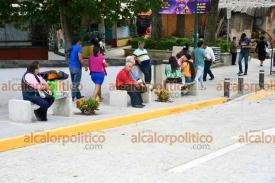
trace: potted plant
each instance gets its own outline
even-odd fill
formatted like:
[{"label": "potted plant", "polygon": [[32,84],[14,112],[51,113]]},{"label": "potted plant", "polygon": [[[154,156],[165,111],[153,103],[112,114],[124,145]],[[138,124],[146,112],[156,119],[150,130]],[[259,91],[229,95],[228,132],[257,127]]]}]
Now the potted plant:
[{"label": "potted plant", "polygon": [[158,89],[160,90],[156,90],[155,93],[158,97],[157,101],[162,102],[168,102],[170,98],[170,92],[166,89]]},{"label": "potted plant", "polygon": [[83,100],[79,100],[76,102],[77,108],[83,113],[81,114],[90,115],[94,115],[96,110],[99,110],[99,102],[97,100],[93,100],[92,98],[87,99],[89,100],[81,99]]}]

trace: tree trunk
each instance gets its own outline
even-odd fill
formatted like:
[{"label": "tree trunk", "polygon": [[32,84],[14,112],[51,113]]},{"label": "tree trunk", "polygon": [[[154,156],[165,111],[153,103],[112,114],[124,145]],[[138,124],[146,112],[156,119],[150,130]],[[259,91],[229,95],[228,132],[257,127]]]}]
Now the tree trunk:
[{"label": "tree trunk", "polygon": [[68,19],[67,19],[65,7],[61,7],[60,12],[60,16],[62,28],[64,32],[65,46],[65,48],[66,50],[70,48],[72,43],[72,34],[69,23]]},{"label": "tree trunk", "polygon": [[72,33],[68,19],[66,15],[66,11],[65,7],[61,7],[60,10],[60,15],[61,25],[64,33],[64,37],[65,43],[64,42],[65,52],[65,60],[68,61],[68,59],[72,43]]},{"label": "tree trunk", "polygon": [[161,15],[157,12],[159,11],[155,11],[154,13],[153,11],[152,26],[152,39],[154,40],[158,40],[162,38],[162,24]]},{"label": "tree trunk", "polygon": [[176,35],[180,37],[184,37],[184,29],[185,19],[184,15],[179,15],[181,14],[177,15],[177,30]]},{"label": "tree trunk", "polygon": [[211,3],[211,9],[208,16],[208,20],[206,28],[206,33],[205,38],[206,42],[211,43],[215,42],[216,40],[216,35],[215,37],[217,27],[218,15],[218,10],[219,0],[212,0]]},{"label": "tree trunk", "polygon": [[105,36],[106,32],[105,25],[105,20],[102,16],[101,21],[99,25],[99,29],[100,35],[101,35],[104,42],[105,42]]}]

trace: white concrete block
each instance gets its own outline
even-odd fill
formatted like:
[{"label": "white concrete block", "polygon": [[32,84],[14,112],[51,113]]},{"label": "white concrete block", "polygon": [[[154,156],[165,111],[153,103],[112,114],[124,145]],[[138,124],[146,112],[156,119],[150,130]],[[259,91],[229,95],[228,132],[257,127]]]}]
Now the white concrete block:
[{"label": "white concrete block", "polygon": [[166,84],[166,88],[170,93],[170,97],[173,98],[180,98],[181,96],[182,89],[181,91],[181,89],[183,85],[181,84],[168,83]]},{"label": "white concrete block", "polygon": [[73,103],[71,98],[70,97],[68,98],[59,98],[59,99],[57,98],[53,104],[51,108],[53,108],[49,111],[52,112],[53,115],[60,116],[71,117],[73,114]]},{"label": "white concrete block", "polygon": [[142,98],[144,103],[151,103],[152,102],[153,92],[151,90],[151,85],[147,85],[147,91],[143,93],[142,94]]},{"label": "white concrete block", "polygon": [[13,100],[9,100],[9,118],[11,121],[25,123],[31,123],[32,121],[33,112],[31,102],[29,101],[21,100],[17,100],[11,99]]},{"label": "white concrete block", "polygon": [[189,95],[194,96],[198,95],[197,94],[197,87],[195,82],[192,83],[188,85],[189,91]]},{"label": "white concrete block", "polygon": [[127,93],[127,91],[121,90],[113,90],[115,91],[110,91],[110,106],[123,107],[127,107],[129,103],[130,99],[129,101],[130,98]]}]

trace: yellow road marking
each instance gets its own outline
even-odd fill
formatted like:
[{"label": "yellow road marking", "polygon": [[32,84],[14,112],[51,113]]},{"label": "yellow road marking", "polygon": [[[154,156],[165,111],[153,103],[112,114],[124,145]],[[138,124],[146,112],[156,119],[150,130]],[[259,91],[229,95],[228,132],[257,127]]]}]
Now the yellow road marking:
[{"label": "yellow road marking", "polygon": [[[209,100],[196,102],[196,103],[187,104],[178,106],[159,109],[141,113],[132,114],[124,116],[117,117],[106,119],[91,121],[80,124],[60,128],[32,134],[34,138],[39,136],[58,137],[66,136],[66,137],[98,131],[106,129],[118,127],[124,125],[142,122],[143,121],[162,117],[178,113],[185,112],[193,110],[200,109],[224,103],[228,100],[225,98],[216,98]],[[10,150],[29,146],[42,143],[43,142],[30,142],[32,143],[26,141],[26,136],[30,136],[30,134],[25,134],[27,135],[22,135],[14,137],[3,139],[0,140],[0,152],[2,152]]]}]

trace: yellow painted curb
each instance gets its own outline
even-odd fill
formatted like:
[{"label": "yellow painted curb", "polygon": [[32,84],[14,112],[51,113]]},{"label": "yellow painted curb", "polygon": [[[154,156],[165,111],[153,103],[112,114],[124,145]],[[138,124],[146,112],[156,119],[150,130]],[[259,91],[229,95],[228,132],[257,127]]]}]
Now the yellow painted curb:
[{"label": "yellow painted curb", "polygon": [[252,102],[253,102],[257,101],[262,100],[271,96],[274,95],[274,92],[262,90],[263,91],[256,92],[256,93],[252,95],[247,97],[248,100]]},{"label": "yellow painted curb", "polygon": [[36,137],[43,137],[49,139],[52,137],[59,138],[83,134],[90,132],[98,131],[102,130],[116,127],[129,124],[136,123],[165,116],[174,114],[182,112],[185,112],[193,110],[200,109],[224,103],[228,100],[225,98],[216,98],[210,100],[202,101],[194,103],[188,104],[172,107],[164,108],[146,112],[117,117],[87,122],[80,124],[59,128],[38,133],[34,133],[3,139],[0,140],[0,152],[2,152],[14,149],[30,146],[36,144],[45,143],[40,141],[36,142],[27,140],[25,139],[32,137],[33,139]]}]

